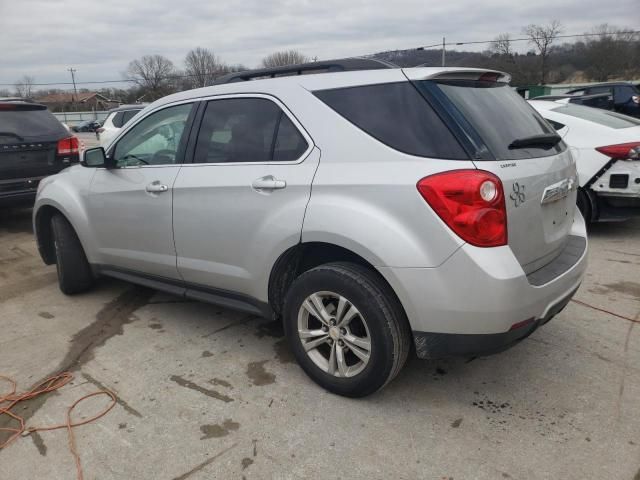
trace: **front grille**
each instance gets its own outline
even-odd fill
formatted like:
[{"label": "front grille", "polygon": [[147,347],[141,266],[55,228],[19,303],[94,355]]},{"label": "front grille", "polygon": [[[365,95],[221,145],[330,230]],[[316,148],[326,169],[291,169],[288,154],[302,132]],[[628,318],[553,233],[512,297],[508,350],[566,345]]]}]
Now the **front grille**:
[{"label": "front grille", "polygon": [[609,188],[613,188],[624,189],[628,187],[629,179],[629,175],[625,174],[610,174]]}]

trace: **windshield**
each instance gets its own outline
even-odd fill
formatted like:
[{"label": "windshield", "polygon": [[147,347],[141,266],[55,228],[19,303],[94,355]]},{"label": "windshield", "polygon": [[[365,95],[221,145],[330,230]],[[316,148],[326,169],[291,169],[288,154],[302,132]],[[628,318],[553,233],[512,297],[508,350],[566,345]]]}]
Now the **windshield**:
[{"label": "windshield", "polygon": [[619,129],[635,127],[640,125],[640,120],[614,112],[572,104],[567,104],[554,109],[555,112],[567,115],[615,129]]},{"label": "windshield", "polygon": [[517,141],[556,133],[535,110],[507,84],[503,83],[483,81],[439,81],[435,84],[451,103],[448,108],[457,110],[457,114],[461,114],[469,124],[463,127],[465,130],[472,129],[476,132],[466,132],[472,136],[479,136],[496,159],[509,160],[533,158],[554,155],[564,150],[566,146],[561,142],[555,144],[549,143],[527,143],[527,148],[513,148]]}]

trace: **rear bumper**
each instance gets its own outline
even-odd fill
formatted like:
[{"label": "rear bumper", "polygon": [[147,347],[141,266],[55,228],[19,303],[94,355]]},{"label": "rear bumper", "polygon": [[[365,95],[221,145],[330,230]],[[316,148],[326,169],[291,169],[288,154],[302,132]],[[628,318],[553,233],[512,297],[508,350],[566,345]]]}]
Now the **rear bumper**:
[{"label": "rear bumper", "polygon": [[549,321],[567,305],[577,289],[552,306],[545,317],[540,319],[530,319],[517,328],[502,333],[488,334],[455,334],[422,332],[414,331],[413,333],[417,356],[422,359],[439,359],[451,357],[472,357],[488,355],[498,353],[511,347],[528,337],[539,327]]},{"label": "rear bumper", "polygon": [[[423,345],[443,345],[440,350],[448,355],[465,355],[494,350],[493,345],[499,345],[498,350],[505,348],[527,335],[554,315],[567,303],[582,281],[587,265],[587,246],[584,220],[577,212],[570,234],[580,240],[570,244],[571,253],[562,255],[548,265],[544,275],[526,275],[509,247],[480,248],[465,244],[445,262],[437,268],[404,268],[380,267],[379,271],[389,282],[401,301],[415,335],[418,352],[433,358],[424,351]],[[530,322],[513,331],[512,326],[526,321]],[[461,336],[457,340],[449,336]],[[579,243],[579,251],[574,250]]]}]

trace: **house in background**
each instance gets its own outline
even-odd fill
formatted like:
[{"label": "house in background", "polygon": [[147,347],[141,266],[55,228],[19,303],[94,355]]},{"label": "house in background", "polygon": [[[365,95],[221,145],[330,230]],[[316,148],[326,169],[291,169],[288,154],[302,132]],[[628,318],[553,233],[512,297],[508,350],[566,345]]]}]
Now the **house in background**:
[{"label": "house in background", "polygon": [[119,106],[119,102],[107,98],[96,92],[80,92],[78,93],[58,93],[41,96],[35,99],[38,103],[46,105],[51,112],[89,111],[106,110]]}]

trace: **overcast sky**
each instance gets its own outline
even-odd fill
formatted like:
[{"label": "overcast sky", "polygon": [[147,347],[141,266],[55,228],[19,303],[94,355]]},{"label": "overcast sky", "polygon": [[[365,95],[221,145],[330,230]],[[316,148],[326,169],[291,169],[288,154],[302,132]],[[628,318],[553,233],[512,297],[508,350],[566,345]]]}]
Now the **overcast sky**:
[{"label": "overcast sky", "polygon": [[[250,0],[239,1],[188,0],[0,0],[0,83],[12,83],[23,75],[31,75],[39,82],[69,81],[68,67],[77,68],[76,81],[120,79],[129,61],[146,54],[159,54],[169,57],[180,69],[186,52],[196,46],[210,48],[227,63],[256,66],[264,56],[276,50],[296,49],[311,57],[323,59],[358,55],[438,43],[444,35],[451,42],[491,39],[504,31],[520,37],[523,25],[557,19],[562,22],[566,34],[587,32],[600,23],[636,28],[640,13],[640,0],[531,0],[524,4],[518,0],[461,0],[449,1],[401,0]],[[458,47],[480,51],[482,46]]]}]

